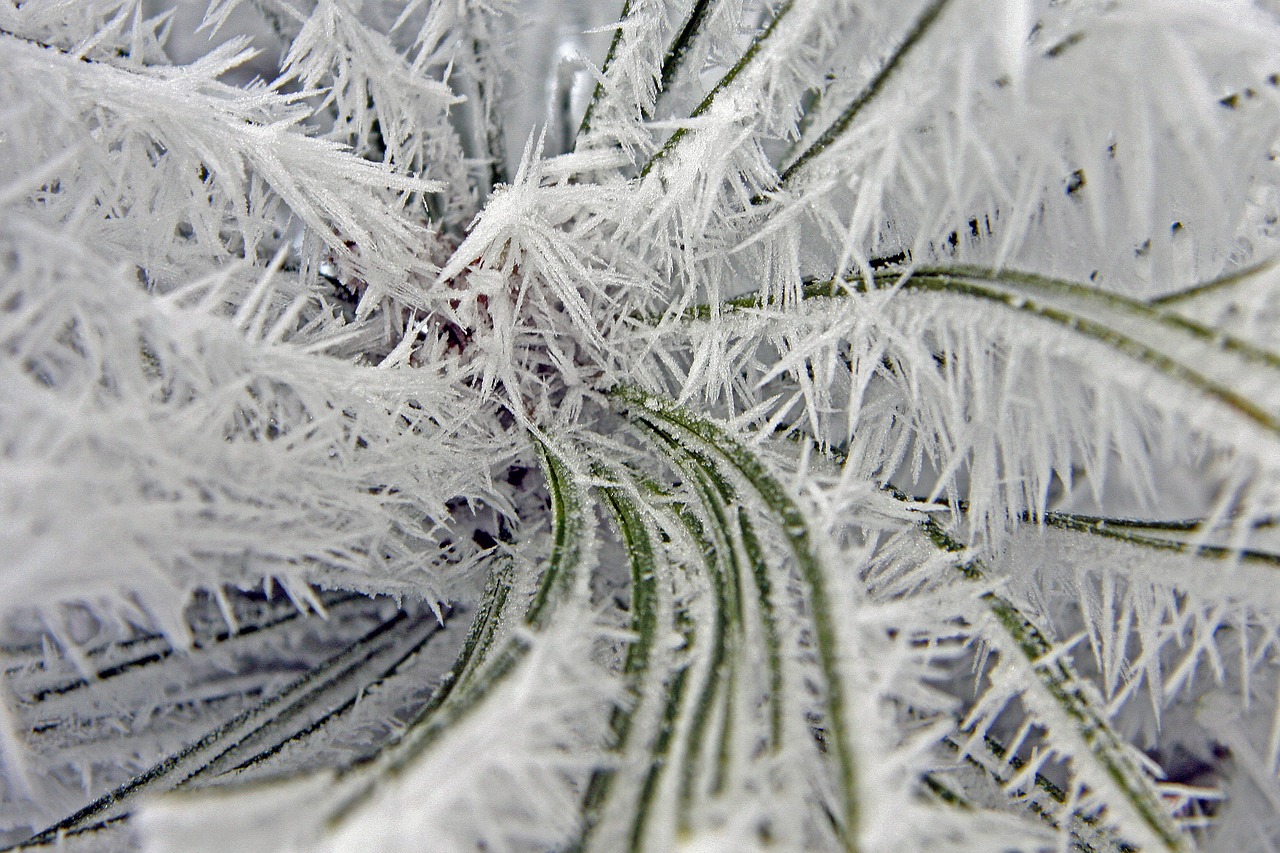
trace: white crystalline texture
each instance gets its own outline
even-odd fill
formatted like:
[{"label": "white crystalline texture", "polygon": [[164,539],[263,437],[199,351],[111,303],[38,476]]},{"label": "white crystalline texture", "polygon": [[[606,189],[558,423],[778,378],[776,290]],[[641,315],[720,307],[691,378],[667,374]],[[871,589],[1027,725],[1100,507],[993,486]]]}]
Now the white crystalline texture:
[{"label": "white crystalline texture", "polygon": [[0,10],[0,845],[127,851],[584,850],[1268,850],[1280,848],[1280,109],[1280,6],[1272,0],[613,0],[78,0],[28,0]]}]

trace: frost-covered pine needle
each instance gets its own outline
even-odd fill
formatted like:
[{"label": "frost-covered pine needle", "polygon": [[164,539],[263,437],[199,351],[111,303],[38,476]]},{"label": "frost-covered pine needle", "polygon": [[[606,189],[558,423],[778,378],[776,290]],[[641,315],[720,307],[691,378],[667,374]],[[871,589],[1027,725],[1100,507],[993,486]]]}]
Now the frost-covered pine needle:
[{"label": "frost-covered pine needle", "polygon": [[7,849],[315,851],[1064,851],[1280,850],[1280,59],[1280,6],[1270,0],[614,0],[212,0],[33,0],[0,9],[0,845]]}]

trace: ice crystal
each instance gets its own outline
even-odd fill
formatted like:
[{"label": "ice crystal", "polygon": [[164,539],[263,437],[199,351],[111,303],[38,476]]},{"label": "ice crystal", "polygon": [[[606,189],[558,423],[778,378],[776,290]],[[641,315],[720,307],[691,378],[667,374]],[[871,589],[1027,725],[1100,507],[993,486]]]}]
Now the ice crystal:
[{"label": "ice crystal", "polygon": [[0,840],[18,849],[197,850],[1271,850],[1280,847],[1280,367],[1277,284],[1280,9],[1262,0],[624,0],[212,0],[31,0],[0,7],[0,622]]}]

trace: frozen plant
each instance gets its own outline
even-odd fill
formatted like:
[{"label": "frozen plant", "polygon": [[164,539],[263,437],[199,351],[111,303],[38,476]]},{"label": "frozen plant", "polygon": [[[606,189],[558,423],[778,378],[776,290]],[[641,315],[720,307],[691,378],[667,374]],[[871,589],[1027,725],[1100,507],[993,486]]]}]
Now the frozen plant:
[{"label": "frozen plant", "polygon": [[1280,842],[1280,247],[1280,7],[1260,0],[628,0],[618,9],[580,0],[212,0],[207,9],[156,0],[29,0],[0,4],[0,601],[3,605],[0,840],[20,849],[198,851],[1274,850]]}]

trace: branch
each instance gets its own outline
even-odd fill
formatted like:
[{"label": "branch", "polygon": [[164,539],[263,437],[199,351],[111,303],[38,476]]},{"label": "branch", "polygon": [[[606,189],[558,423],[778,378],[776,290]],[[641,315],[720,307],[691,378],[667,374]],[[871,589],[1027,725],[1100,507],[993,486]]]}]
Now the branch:
[{"label": "branch", "polygon": [[619,402],[630,405],[629,417],[653,431],[664,435],[692,459],[712,478],[736,477],[745,480],[765,504],[786,539],[806,588],[820,666],[826,683],[826,703],[832,750],[836,759],[842,812],[840,834],[846,850],[855,850],[858,831],[858,808],[855,766],[845,717],[846,697],[837,656],[836,630],[826,586],[825,571],[812,547],[807,521],[799,508],[753,454],[720,427],[685,410],[672,401],[635,389],[622,387],[611,393]]},{"label": "branch", "polygon": [[850,126],[859,113],[878,96],[907,55],[924,37],[939,18],[949,0],[931,0],[897,49],[886,60],[879,71],[853,101],[820,136],[817,140],[783,171],[779,178],[779,187],[785,187],[791,178],[838,139]]},{"label": "branch", "polygon": [[[1095,773],[1088,774],[1090,785],[1111,787],[1113,802],[1130,809],[1153,841],[1169,851],[1181,851],[1189,849],[1185,838],[1164,809],[1158,792],[1147,775],[1126,753],[1127,742],[1113,730],[1104,711],[1097,707],[1089,688],[1062,657],[1054,654],[1055,648],[1042,630],[1012,602],[992,590],[982,594],[980,598],[1022,658],[1033,685],[1065,716],[1084,749],[1067,754],[1081,763],[1090,758],[1096,765]],[[970,557],[966,548],[951,536],[930,516],[918,523],[924,535],[939,551],[956,557],[953,567],[969,581],[983,581],[986,568],[979,559]],[[910,498],[889,486],[887,491],[906,503]]]}]

